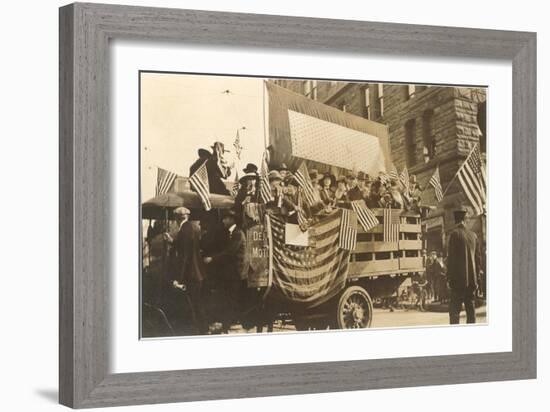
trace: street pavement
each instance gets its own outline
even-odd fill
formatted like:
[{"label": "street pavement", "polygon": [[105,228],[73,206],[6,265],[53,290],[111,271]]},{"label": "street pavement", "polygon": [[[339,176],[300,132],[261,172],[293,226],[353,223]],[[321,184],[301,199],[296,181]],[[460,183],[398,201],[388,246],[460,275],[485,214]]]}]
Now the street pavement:
[{"label": "street pavement", "polygon": [[[449,325],[449,316],[447,312],[427,311],[423,312],[416,309],[395,309],[393,312],[388,309],[383,309],[375,308],[373,314],[373,320],[371,328],[413,327],[426,326]],[[284,322],[276,321],[273,328],[273,332],[290,332],[296,330],[291,321]],[[476,309],[476,323],[486,323],[486,307],[483,306]],[[247,330],[238,325],[234,325],[229,332],[230,334],[237,333],[257,333],[255,328]],[[466,323],[466,316],[464,310],[461,313],[460,323]]]}]

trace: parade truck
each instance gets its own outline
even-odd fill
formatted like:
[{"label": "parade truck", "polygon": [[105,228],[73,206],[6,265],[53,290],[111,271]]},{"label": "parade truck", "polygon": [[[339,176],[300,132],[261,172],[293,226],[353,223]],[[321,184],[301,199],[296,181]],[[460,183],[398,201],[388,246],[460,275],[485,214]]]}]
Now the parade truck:
[{"label": "parade truck", "polygon": [[[297,330],[366,328],[372,325],[374,304],[396,301],[403,289],[424,272],[421,215],[410,210],[373,208],[369,210],[377,221],[366,230],[353,209],[339,208],[315,216],[307,230],[276,214],[271,213],[260,203],[243,209],[253,223],[246,226],[246,263],[248,267],[247,286],[256,291],[267,320],[283,314],[291,319]],[[265,85],[268,98],[267,157],[270,170],[284,162],[292,172],[305,164],[308,170],[338,176],[351,172],[362,172],[377,179],[380,174],[387,175],[393,167],[390,156],[388,128],[384,125],[342,111],[292,92],[267,81]],[[202,209],[202,203],[197,193],[189,192],[167,194],[144,203],[142,209],[142,218],[167,218],[171,207],[184,205],[193,211]],[[233,207],[233,197],[212,194],[209,218],[221,220],[223,210]]]}]

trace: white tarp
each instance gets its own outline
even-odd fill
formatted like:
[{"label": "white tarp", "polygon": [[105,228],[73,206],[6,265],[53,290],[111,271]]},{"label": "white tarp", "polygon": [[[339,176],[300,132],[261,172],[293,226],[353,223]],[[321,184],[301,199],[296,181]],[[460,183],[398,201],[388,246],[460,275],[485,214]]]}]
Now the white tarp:
[{"label": "white tarp", "polygon": [[378,137],[294,111],[288,110],[292,150],[292,155],[298,157],[351,170],[362,171],[376,177],[380,171],[385,171],[384,154]]}]

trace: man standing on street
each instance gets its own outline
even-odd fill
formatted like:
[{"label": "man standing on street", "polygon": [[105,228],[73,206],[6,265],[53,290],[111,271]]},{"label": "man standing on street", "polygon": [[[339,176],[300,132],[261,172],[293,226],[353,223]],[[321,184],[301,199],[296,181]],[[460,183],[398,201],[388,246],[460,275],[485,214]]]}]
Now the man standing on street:
[{"label": "man standing on street", "polygon": [[243,293],[242,289],[246,281],[246,275],[248,268],[245,255],[246,239],[244,232],[236,225],[236,215],[234,210],[231,209],[224,212],[222,222],[225,229],[225,236],[223,249],[217,253],[205,257],[204,261],[207,265],[215,267],[220,273],[221,292],[224,294],[225,308],[222,321],[222,333],[228,333],[231,324],[237,320],[242,304],[241,298]]},{"label": "man standing on street", "polygon": [[450,324],[458,324],[463,303],[465,308],[467,319],[467,323],[475,323],[476,319],[475,308],[475,292],[478,286],[477,281],[481,260],[480,245],[475,233],[465,227],[465,221],[467,210],[464,206],[453,212],[457,227],[451,232],[448,243],[448,254],[447,275],[451,294],[449,308]]},{"label": "man standing on street", "polygon": [[174,210],[173,214],[179,227],[179,230],[175,239],[172,239],[168,233],[165,234],[166,240],[172,243],[173,247],[174,272],[172,282],[173,287],[184,290],[188,295],[191,307],[191,313],[199,334],[205,334],[208,330],[207,320],[204,308],[204,302],[203,285],[205,277],[205,268],[200,253],[200,237],[201,231],[199,221],[190,221],[190,210],[184,207],[179,207]]}]

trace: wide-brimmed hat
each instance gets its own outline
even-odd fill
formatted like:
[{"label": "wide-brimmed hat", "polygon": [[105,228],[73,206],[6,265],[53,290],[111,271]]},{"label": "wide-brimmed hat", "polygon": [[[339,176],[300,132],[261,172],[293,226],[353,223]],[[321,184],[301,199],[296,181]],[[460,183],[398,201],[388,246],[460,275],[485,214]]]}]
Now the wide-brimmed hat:
[{"label": "wide-brimmed hat", "polygon": [[455,221],[457,219],[464,219],[467,215],[469,211],[465,206],[461,205],[462,206],[459,206],[453,210],[453,216],[455,217]]},{"label": "wide-brimmed hat", "polygon": [[279,170],[279,172],[284,170],[285,171],[289,171],[288,167],[285,163],[281,163],[277,169],[278,172]]},{"label": "wide-brimmed hat", "polygon": [[255,164],[250,163],[249,162],[243,170],[243,172],[247,174],[252,173],[257,174],[258,168]]},{"label": "wide-brimmed hat", "polygon": [[256,173],[246,173],[246,174],[239,178],[239,183],[243,182],[246,180],[254,180],[258,178],[258,174]]},{"label": "wide-brimmed hat", "polygon": [[358,177],[357,173],[356,173],[352,171],[351,171],[347,173],[346,177],[350,180],[357,179]]},{"label": "wide-brimmed hat", "polygon": [[268,177],[268,178],[270,182],[276,180],[283,181],[283,179],[279,171],[277,170],[273,170],[269,172]]},{"label": "wide-brimmed hat", "polygon": [[198,151],[198,155],[200,158],[208,156],[212,155],[210,154],[212,153],[208,150],[203,148],[199,148]]},{"label": "wide-brimmed hat", "polygon": [[468,208],[465,206],[461,205],[457,207],[453,210],[453,213],[463,213],[465,214],[469,212]]},{"label": "wide-brimmed hat", "polygon": [[221,147],[222,151],[225,152],[230,152],[229,150],[225,149],[224,143],[217,141],[215,141],[211,147],[213,150],[217,146]]},{"label": "wide-brimmed hat", "polygon": [[316,181],[320,180],[321,179],[323,175],[319,174],[318,170],[316,169],[311,169],[309,172],[309,176],[311,180]]}]

